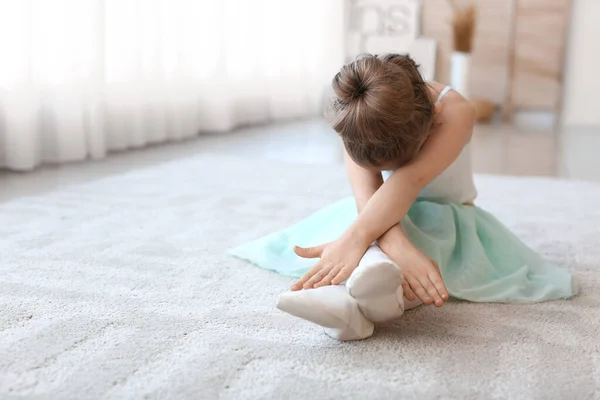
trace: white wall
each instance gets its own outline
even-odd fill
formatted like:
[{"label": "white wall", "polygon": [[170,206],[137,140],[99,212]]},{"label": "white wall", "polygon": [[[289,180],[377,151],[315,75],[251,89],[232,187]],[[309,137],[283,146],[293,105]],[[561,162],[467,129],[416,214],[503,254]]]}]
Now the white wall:
[{"label": "white wall", "polygon": [[562,120],[564,125],[571,126],[586,126],[595,125],[600,126],[600,0],[574,0],[566,57],[565,79]]}]

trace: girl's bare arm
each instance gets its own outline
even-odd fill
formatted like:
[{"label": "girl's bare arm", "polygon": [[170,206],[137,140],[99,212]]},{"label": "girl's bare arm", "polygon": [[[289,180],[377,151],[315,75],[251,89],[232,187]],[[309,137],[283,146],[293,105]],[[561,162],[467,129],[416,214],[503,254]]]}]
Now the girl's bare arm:
[{"label": "girl's bare arm", "polygon": [[383,183],[383,179],[380,172],[370,171],[356,164],[348,154],[344,147],[344,160],[349,180],[356,202],[358,212],[360,213],[374,193],[380,188]]},{"label": "girl's bare arm", "polygon": [[397,169],[390,177],[370,198],[350,230],[366,243],[370,243],[377,239],[403,218],[422,189],[452,163],[456,159],[471,136],[474,123],[474,110],[468,101],[464,100],[452,105],[452,109],[446,110],[445,116],[452,116],[426,143],[414,162],[404,167]]}]

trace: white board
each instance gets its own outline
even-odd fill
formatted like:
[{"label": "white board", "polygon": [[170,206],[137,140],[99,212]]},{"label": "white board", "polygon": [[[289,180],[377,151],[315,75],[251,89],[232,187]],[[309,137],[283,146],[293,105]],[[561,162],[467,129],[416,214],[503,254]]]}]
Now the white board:
[{"label": "white board", "polygon": [[350,0],[346,37],[346,54],[348,59],[353,59],[359,54],[367,52],[366,43],[373,37],[390,37],[407,44],[419,36],[420,4],[419,0]]},{"label": "white board", "polygon": [[375,54],[388,53],[398,53],[403,54],[408,53],[420,66],[422,77],[427,81],[433,80],[435,76],[437,42],[433,39],[427,38],[418,38],[413,40],[401,39],[384,36],[370,36],[365,45],[366,52]]}]

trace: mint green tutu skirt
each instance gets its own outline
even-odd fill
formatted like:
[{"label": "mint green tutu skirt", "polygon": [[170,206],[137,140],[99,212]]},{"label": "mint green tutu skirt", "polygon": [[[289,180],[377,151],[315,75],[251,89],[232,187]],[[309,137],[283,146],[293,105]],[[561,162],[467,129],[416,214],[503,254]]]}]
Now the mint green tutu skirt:
[{"label": "mint green tutu skirt", "polygon": [[[475,302],[497,302],[530,303],[573,297],[578,291],[576,281],[567,270],[547,262],[522,242],[489,213],[475,206],[436,203],[424,200],[417,200],[402,221],[402,225],[410,241],[428,256],[438,262],[443,279],[452,297]],[[291,277],[301,277],[315,264],[315,260],[299,258],[293,251],[293,246],[313,246],[336,240],[351,224],[357,216],[354,199],[349,197],[318,211],[312,215],[287,229],[273,233],[233,249],[229,253],[263,268]]]}]

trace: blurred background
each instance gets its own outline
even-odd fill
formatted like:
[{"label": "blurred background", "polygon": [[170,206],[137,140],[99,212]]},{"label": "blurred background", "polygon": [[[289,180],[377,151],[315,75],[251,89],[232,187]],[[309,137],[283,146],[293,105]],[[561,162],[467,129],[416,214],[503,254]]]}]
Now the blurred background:
[{"label": "blurred background", "polygon": [[600,110],[597,99],[600,94],[600,0],[302,0],[0,0],[0,200],[201,153],[221,154],[313,164],[341,164],[342,154],[335,134],[322,118],[330,80],[342,64],[365,52],[409,52],[420,63],[424,77],[452,85],[475,104],[479,120],[473,140],[475,171],[479,173],[547,176],[600,181]]}]

